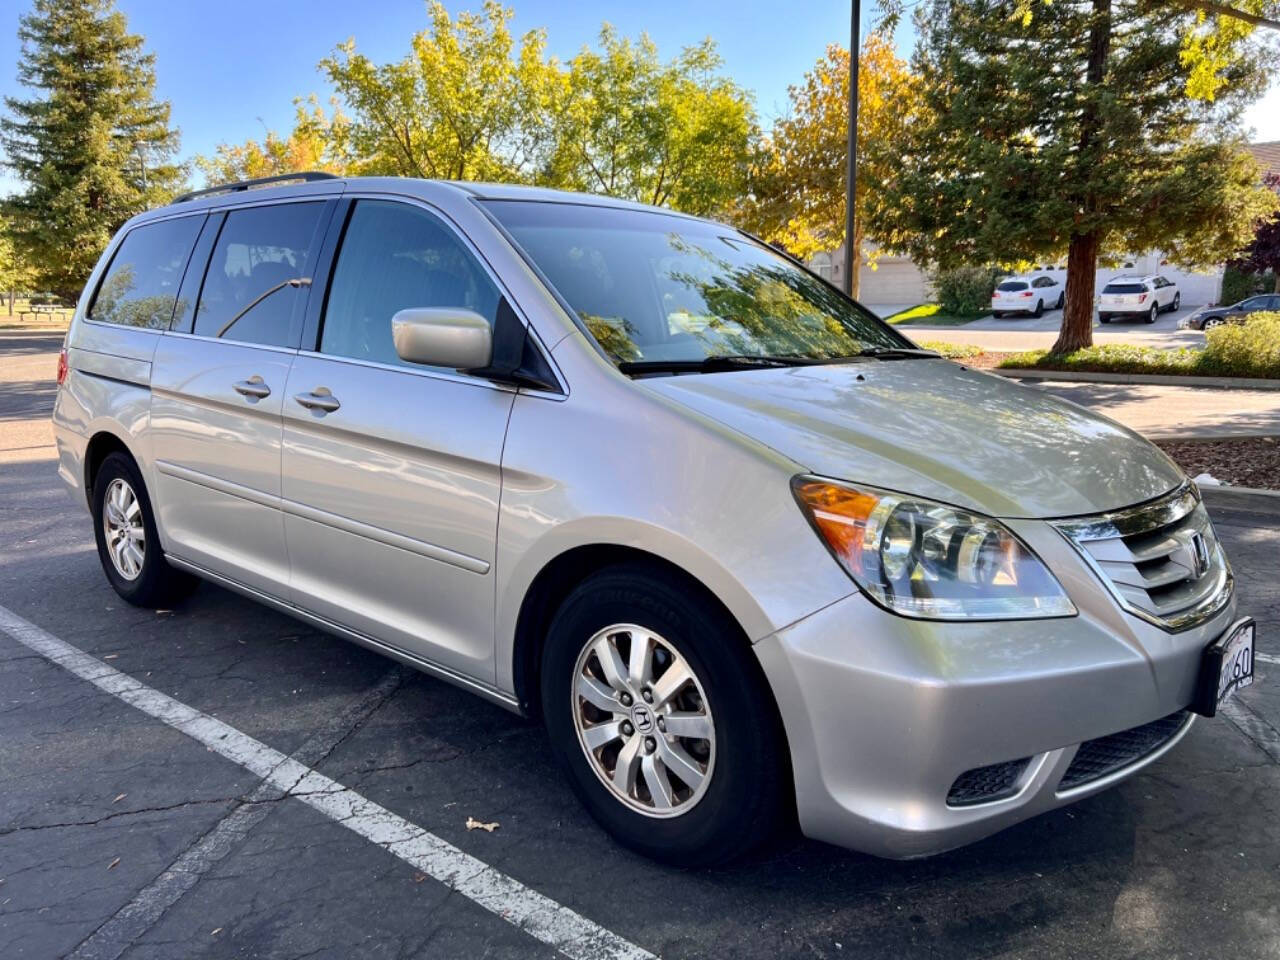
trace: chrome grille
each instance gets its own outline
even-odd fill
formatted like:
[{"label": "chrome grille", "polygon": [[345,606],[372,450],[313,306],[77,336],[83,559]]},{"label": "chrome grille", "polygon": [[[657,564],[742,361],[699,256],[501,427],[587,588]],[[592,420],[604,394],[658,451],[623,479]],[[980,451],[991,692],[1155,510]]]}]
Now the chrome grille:
[{"label": "chrome grille", "polygon": [[1055,525],[1078,549],[1125,609],[1168,629],[1185,629],[1210,617],[1228,603],[1232,589],[1231,571],[1196,487],[1188,482],[1160,500],[1100,516],[1056,521]]}]

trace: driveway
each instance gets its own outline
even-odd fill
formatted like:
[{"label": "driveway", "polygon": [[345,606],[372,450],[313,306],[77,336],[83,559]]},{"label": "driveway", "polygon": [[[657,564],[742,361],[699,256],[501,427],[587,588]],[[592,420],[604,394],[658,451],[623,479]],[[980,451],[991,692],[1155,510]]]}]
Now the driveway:
[{"label": "driveway", "polygon": [[[99,568],[86,512],[59,485],[45,420],[56,338],[28,370],[0,343],[0,382],[32,384],[46,394],[34,400],[15,385],[0,401],[0,692],[0,958],[38,958],[452,958],[456,957],[693,958],[1108,957],[1275,958],[1280,940],[1280,694],[1280,517],[1262,507],[1210,507],[1234,565],[1242,608],[1259,619],[1258,679],[1226,717],[1198,723],[1175,750],[1119,787],[960,850],[919,862],[885,862],[812,842],[797,842],[733,867],[703,871],[671,870],[626,853],[594,826],[556,773],[542,729],[469,695],[207,583],[174,610],[129,608],[109,589]],[[466,829],[468,817],[501,825],[493,832]]]}]

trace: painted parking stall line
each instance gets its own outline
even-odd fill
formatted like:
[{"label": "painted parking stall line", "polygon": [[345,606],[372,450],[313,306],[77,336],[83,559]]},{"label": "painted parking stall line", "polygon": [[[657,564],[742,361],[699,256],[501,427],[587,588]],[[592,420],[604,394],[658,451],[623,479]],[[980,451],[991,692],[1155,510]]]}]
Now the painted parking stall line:
[{"label": "painted parking stall line", "polygon": [[654,955],[492,867],[433,834],[280,751],[129,676],[56,637],[0,605],[0,630],[17,642],[91,684],[176,729],[256,775],[285,796],[303,802],[531,936],[575,960],[656,960]]}]

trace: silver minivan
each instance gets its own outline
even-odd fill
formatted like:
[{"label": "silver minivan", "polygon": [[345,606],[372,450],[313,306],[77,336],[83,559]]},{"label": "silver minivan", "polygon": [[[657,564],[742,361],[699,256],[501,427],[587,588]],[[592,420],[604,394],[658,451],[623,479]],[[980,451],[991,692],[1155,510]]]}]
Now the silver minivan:
[{"label": "silver minivan", "polygon": [[203,577],[543,721],[570,785],[601,824],[628,847],[681,865],[723,862],[796,823],[806,835],[891,858],[947,850],[1110,786],[1159,757],[1252,676],[1253,622],[1237,615],[1231,571],[1194,484],[1160,451],[1127,429],[1074,405],[938,358],[802,267],[733,227],[616,200],[509,186],[297,175],[288,183],[247,182],[189,195],[127,223],[88,280],[65,343],[54,419],[62,478],[90,507],[104,574],[122,598],[139,605],[170,604]]}]

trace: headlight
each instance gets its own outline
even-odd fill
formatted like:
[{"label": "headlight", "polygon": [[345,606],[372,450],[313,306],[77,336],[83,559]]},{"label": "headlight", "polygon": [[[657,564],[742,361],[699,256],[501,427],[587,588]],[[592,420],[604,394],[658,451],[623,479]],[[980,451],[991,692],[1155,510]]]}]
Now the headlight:
[{"label": "headlight", "polygon": [[906,616],[933,619],[1019,619],[1075,615],[1076,609],[1055,578],[1034,553],[1000,522],[932,501],[800,475],[791,482],[795,496],[823,541],[856,584],[882,606]]}]

